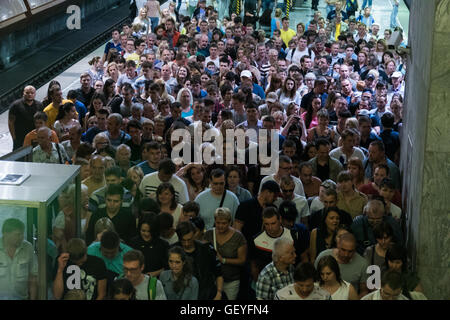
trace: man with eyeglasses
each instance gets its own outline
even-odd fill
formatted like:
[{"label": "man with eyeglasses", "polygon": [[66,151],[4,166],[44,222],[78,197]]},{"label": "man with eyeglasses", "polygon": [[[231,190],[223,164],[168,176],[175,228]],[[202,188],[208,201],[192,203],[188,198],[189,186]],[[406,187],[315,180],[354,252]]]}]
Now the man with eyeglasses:
[{"label": "man with eyeglasses", "polygon": [[357,251],[359,254],[363,254],[366,248],[377,243],[373,229],[384,221],[391,225],[394,232],[394,237],[393,241],[396,243],[403,243],[403,236],[401,228],[398,222],[391,216],[387,216],[383,202],[380,200],[370,200],[364,208],[364,214],[356,217],[351,226],[352,230],[357,242]]},{"label": "man with eyeglasses", "polygon": [[141,251],[137,250],[132,250],[125,253],[123,257],[123,276],[131,282],[133,286],[136,290],[136,300],[167,300],[165,293],[164,288],[161,281],[155,278],[151,279],[152,277],[147,274],[143,274],[145,260],[144,256]]},{"label": "man with eyeglasses", "polygon": [[361,300],[407,300],[409,299],[402,294],[402,287],[403,281],[401,273],[394,271],[388,271],[383,274],[381,281],[381,288],[361,298]]},{"label": "man with eyeglasses", "polygon": [[[290,173],[292,169],[292,160],[288,157],[282,154],[279,158],[279,164],[278,171],[274,174],[264,177],[261,182],[261,186],[265,183],[267,181],[274,181],[280,184],[282,177],[286,176],[290,176],[294,180],[295,186],[294,193],[301,196],[305,196],[303,185],[300,179],[293,176]],[[260,186],[260,192],[261,188]]]},{"label": "man with eyeglasses", "polygon": [[308,217],[310,214],[308,203],[305,197],[298,195],[294,193],[295,185],[294,181],[291,176],[285,176],[281,178],[280,187],[281,191],[281,195],[274,203],[278,208],[283,200],[289,200],[295,203],[298,214],[296,218],[295,223],[302,223],[307,225]]},{"label": "man with eyeglasses", "polygon": [[356,252],[356,240],[353,234],[349,233],[344,233],[337,240],[337,248],[328,249],[321,252],[317,258],[316,258],[314,266],[317,268],[318,263],[322,257],[330,255],[334,257],[337,260],[341,274],[343,280],[350,282],[357,290],[359,287],[359,298],[363,297],[368,293],[367,282],[368,275],[366,271],[368,266],[366,259]]},{"label": "man with eyeglasses", "polygon": [[194,200],[199,204],[200,208],[199,216],[204,220],[206,229],[211,229],[214,225],[214,213],[217,208],[222,207],[230,208],[233,220],[239,205],[239,200],[233,192],[225,189],[225,172],[221,169],[215,169],[211,172],[210,183],[210,187],[202,192]]}]

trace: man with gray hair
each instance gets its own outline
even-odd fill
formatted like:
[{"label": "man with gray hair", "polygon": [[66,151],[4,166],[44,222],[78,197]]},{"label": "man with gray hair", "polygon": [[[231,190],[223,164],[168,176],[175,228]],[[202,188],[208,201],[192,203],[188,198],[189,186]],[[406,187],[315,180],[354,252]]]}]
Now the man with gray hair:
[{"label": "man with gray hair", "polygon": [[37,130],[37,137],[38,145],[33,150],[33,162],[42,163],[48,163],[63,164],[70,159],[69,158],[64,148],[61,144],[57,143],[53,143],[51,140],[52,132],[49,128],[44,126]]},{"label": "man with gray hair", "polygon": [[121,144],[126,144],[131,138],[128,134],[121,130],[123,119],[122,115],[118,113],[113,113],[108,116],[107,123],[107,129],[106,133],[110,140],[111,144],[114,148],[116,148]]},{"label": "man with gray hair", "polygon": [[285,238],[279,238],[274,242],[272,254],[272,262],[267,265],[260,273],[256,284],[256,298],[259,300],[273,300],[277,291],[293,283],[294,281],[293,277],[294,271],[294,267],[296,256],[294,245],[292,240]]},{"label": "man with gray hair", "polygon": [[366,248],[377,243],[373,231],[375,227],[383,222],[387,222],[392,228],[394,232],[394,237],[393,241],[396,243],[403,244],[403,236],[401,227],[397,221],[391,216],[387,216],[386,213],[385,207],[382,201],[377,199],[372,199],[364,206],[364,214],[355,218],[351,226],[352,231],[355,236],[357,243],[357,251],[359,254],[363,254]]}]

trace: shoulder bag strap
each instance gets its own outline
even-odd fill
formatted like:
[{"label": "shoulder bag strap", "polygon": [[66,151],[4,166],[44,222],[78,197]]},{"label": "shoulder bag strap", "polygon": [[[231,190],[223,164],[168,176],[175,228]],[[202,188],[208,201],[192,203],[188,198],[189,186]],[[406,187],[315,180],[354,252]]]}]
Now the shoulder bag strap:
[{"label": "shoulder bag strap", "polygon": [[225,189],[220,203],[219,208],[222,207],[226,196],[227,190]]},{"label": "shoulder bag strap", "polygon": [[60,150],[60,148],[58,143],[56,143],[56,147],[59,159],[59,163],[62,164],[63,164],[61,155]]}]

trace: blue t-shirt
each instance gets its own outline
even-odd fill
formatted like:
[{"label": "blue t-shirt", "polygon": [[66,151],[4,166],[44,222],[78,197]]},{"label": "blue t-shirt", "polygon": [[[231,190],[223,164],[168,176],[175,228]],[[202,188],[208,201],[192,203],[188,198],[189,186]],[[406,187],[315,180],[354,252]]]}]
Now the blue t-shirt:
[{"label": "blue t-shirt", "polygon": [[[221,197],[212,196],[211,189],[207,189],[202,192],[195,198],[195,202],[199,203],[200,209],[199,216],[204,220],[205,224],[205,229],[208,230],[214,226],[214,215],[215,211],[219,206],[221,201]],[[222,206],[230,209],[232,217],[232,221],[234,221],[235,214],[237,209],[239,205],[239,200],[233,192],[226,190],[226,195]]]},{"label": "blue t-shirt", "polygon": [[145,176],[146,175],[150,173],[156,172],[157,170],[150,167],[148,164],[147,160],[144,161],[136,165],[141,168]]},{"label": "blue t-shirt", "polygon": [[100,242],[94,242],[87,248],[87,254],[95,256],[102,259],[105,263],[107,270],[115,273],[119,275],[123,275],[123,258],[124,254],[133,249],[128,246],[120,242],[120,246],[118,254],[112,259],[105,258],[102,254],[100,250]]}]

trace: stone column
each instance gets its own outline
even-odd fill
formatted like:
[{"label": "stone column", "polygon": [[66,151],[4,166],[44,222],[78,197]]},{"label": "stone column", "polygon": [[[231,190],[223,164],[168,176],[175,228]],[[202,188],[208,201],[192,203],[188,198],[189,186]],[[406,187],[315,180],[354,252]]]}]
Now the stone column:
[{"label": "stone column", "polygon": [[404,124],[402,138],[402,153],[401,168],[403,176],[403,202],[407,215],[406,226],[408,230],[407,244],[411,257],[419,276],[426,295],[429,299],[450,299],[450,122],[450,0],[413,0],[411,5],[409,35],[411,53],[408,60],[407,85],[403,116]]}]

